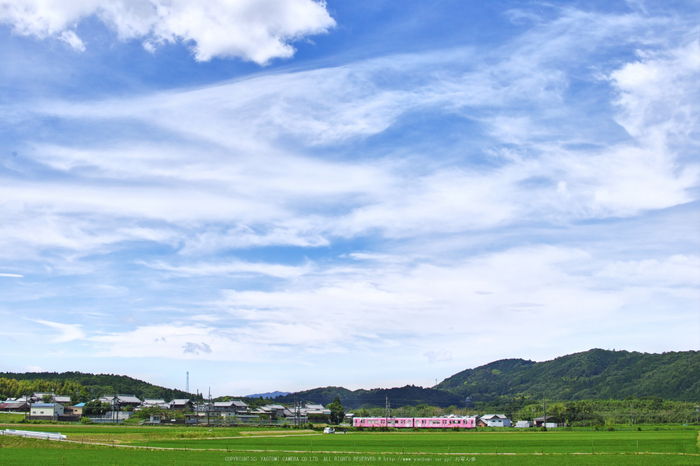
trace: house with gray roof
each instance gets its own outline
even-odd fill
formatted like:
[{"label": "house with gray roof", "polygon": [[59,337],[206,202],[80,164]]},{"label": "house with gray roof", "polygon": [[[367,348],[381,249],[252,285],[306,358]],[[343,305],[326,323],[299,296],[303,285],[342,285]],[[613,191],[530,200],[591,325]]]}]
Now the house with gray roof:
[{"label": "house with gray roof", "polygon": [[119,409],[121,409],[125,407],[132,410],[136,407],[140,406],[142,402],[139,398],[134,395],[116,395],[116,397],[106,396],[99,398],[99,402],[107,403]]},{"label": "house with gray roof", "polygon": [[30,417],[34,419],[45,420],[54,420],[60,416],[64,416],[64,406],[58,403],[45,403],[35,403],[31,404],[30,411]]},{"label": "house with gray roof", "polygon": [[230,400],[232,401],[218,402],[214,402],[213,405],[212,410],[216,412],[225,413],[233,413],[237,415],[242,415],[248,413],[248,405],[240,400]]},{"label": "house with gray roof", "polygon": [[170,409],[177,410],[192,410],[193,406],[192,402],[188,399],[174,399],[169,402]]},{"label": "house with gray roof", "polygon": [[480,417],[481,420],[486,426],[491,427],[510,427],[512,424],[511,420],[504,414],[488,414]]}]

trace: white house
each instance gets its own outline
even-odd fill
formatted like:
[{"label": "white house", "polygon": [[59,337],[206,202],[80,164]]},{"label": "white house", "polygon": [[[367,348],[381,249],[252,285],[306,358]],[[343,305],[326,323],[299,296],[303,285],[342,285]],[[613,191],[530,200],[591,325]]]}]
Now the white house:
[{"label": "white house", "polygon": [[166,403],[164,400],[160,399],[146,399],[141,403],[140,408],[153,408],[153,407],[165,409],[170,409],[170,403]]},{"label": "white house", "polygon": [[226,413],[232,413],[232,415],[237,415],[246,414],[248,411],[248,405],[242,401],[236,400],[221,402],[214,402],[213,406],[213,410],[217,412]]},{"label": "white house", "polygon": [[488,427],[510,427],[512,424],[510,419],[504,414],[487,414],[489,415],[482,416],[481,419]]},{"label": "white house", "polygon": [[193,405],[189,399],[174,399],[170,401],[170,409],[176,410],[180,410],[191,409]]},{"label": "white house", "polygon": [[48,417],[53,418],[64,415],[64,406],[58,403],[35,403],[31,405],[30,412],[30,417]]}]

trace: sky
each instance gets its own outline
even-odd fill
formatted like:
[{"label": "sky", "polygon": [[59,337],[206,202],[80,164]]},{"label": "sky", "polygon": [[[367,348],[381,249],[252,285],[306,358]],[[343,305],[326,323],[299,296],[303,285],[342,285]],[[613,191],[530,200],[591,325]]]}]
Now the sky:
[{"label": "sky", "polygon": [[73,371],[127,375],[170,388],[197,390],[217,396],[341,386],[351,389],[434,384],[462,370],[509,357],[541,361],[594,348],[649,352],[700,350],[700,3],[696,1],[625,1],[327,0],[0,0],[0,334],[0,372]]}]

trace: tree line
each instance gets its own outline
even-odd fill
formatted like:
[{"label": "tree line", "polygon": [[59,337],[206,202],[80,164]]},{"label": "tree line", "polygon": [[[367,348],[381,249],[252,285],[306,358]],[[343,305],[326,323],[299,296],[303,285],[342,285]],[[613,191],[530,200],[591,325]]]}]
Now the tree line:
[{"label": "tree line", "polygon": [[112,396],[116,394],[127,394],[136,396],[142,399],[148,398],[169,400],[174,399],[190,399],[195,401],[204,399],[201,393],[197,395],[178,390],[156,386],[143,381],[126,376],[102,374],[95,375],[76,372],[55,373],[45,372],[41,373],[0,373],[0,399],[13,398],[38,392],[52,392],[58,395],[70,396],[75,403],[84,402],[103,396]]},{"label": "tree line", "polygon": [[[582,400],[572,401],[536,400],[524,397],[509,402],[495,403],[476,403],[469,407],[450,406],[445,408],[427,405],[405,406],[390,409],[391,417],[435,417],[452,414],[463,415],[505,414],[512,420],[530,420],[543,416],[546,408],[546,414],[575,427],[596,427],[625,424],[650,424],[673,423],[685,424],[700,423],[700,406],[695,402],[665,400],[653,397],[629,397],[623,400]],[[375,407],[365,407],[351,410],[356,417],[383,417],[387,414],[385,408]]]}]

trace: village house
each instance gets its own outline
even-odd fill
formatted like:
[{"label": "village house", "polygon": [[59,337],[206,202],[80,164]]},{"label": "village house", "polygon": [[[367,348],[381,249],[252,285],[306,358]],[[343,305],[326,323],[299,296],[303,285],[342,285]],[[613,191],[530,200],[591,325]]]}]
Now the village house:
[{"label": "village house", "polygon": [[247,414],[248,410],[248,405],[242,401],[236,400],[221,402],[214,402],[212,407],[214,412],[221,413],[230,413],[233,415],[240,415]]},{"label": "village house", "polygon": [[85,403],[79,403],[73,406],[66,406],[64,410],[66,416],[77,416],[79,417],[83,415],[83,410],[85,406]]},{"label": "village house", "polygon": [[484,426],[489,427],[510,427],[512,424],[510,419],[504,414],[488,414],[480,417],[481,422],[483,422]]},{"label": "village house", "polygon": [[30,411],[30,416],[32,419],[45,420],[56,420],[60,416],[64,416],[64,406],[58,403],[45,403],[35,403],[31,404]]},{"label": "village house", "polygon": [[173,399],[169,404],[170,409],[175,410],[183,410],[192,411],[193,407],[192,402],[188,399]]},{"label": "village house", "polygon": [[541,427],[543,426],[547,428],[554,428],[559,427],[560,423],[560,419],[554,416],[547,416],[545,417],[539,417],[534,419],[535,427]]},{"label": "village house", "polygon": [[163,399],[144,399],[139,408],[142,409],[149,408],[153,408],[170,409],[171,405],[170,403],[166,403]]},{"label": "village house", "polygon": [[127,408],[128,410],[132,410],[141,405],[142,401],[137,397],[133,395],[116,395],[116,397],[105,396],[98,399],[100,402],[109,404],[118,410],[122,410],[123,408]]}]

